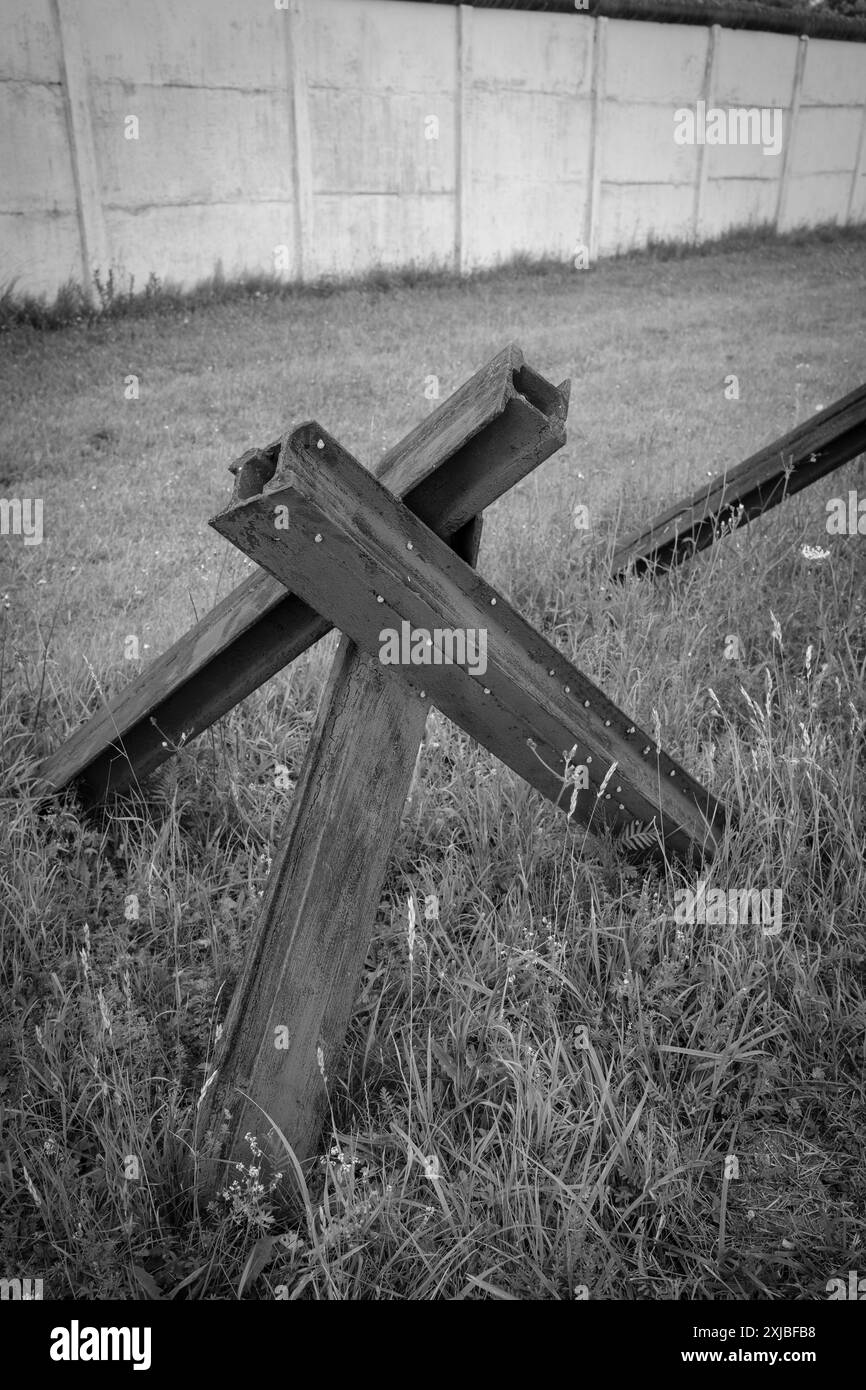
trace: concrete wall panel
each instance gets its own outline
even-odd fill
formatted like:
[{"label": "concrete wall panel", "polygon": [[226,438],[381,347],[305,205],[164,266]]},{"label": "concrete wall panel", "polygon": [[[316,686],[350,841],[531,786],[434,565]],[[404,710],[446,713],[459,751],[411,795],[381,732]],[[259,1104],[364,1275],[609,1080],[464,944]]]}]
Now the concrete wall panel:
[{"label": "concrete wall panel", "polygon": [[787,202],[785,228],[810,226],[820,222],[844,222],[851,185],[850,173],[819,173],[804,177],[795,177],[791,180]]},{"label": "concrete wall panel", "polygon": [[[763,144],[743,144],[707,145],[706,150],[708,177],[723,180],[738,180],[755,179],[777,184],[782,175],[786,142],[789,138],[791,126],[788,112],[783,111],[781,117],[781,145],[779,154],[765,154]],[[765,125],[765,134],[771,137],[773,128]]]},{"label": "concrete wall panel", "polygon": [[[162,204],[290,199],[292,195],[289,115],[285,102],[275,100],[273,94],[197,88],[139,86],[126,93],[118,84],[96,84],[91,87],[94,121],[94,138],[106,206],[135,209]],[[125,118],[130,115],[137,116],[139,139],[125,139]]]},{"label": "concrete wall panel", "polygon": [[455,66],[454,56],[457,16],[453,7],[382,0],[309,0],[306,6],[305,45],[306,78],[312,87],[324,86],[347,90],[430,93],[453,93]]},{"label": "concrete wall panel", "polygon": [[698,146],[677,144],[674,139],[674,107],[667,105],[627,105],[612,105],[605,110],[602,128],[601,151],[602,176],[606,182],[646,184],[689,183],[693,186],[697,176]]},{"label": "concrete wall panel", "polygon": [[718,105],[790,107],[799,40],[796,35],[785,35],[739,30],[722,30],[717,57],[717,77],[713,104]]},{"label": "concrete wall panel", "polygon": [[554,185],[586,180],[589,170],[591,111],[589,103],[531,94],[511,94],[507,97],[478,91],[473,96],[469,128],[468,143],[473,180],[516,184],[545,182]]},{"label": "concrete wall panel", "polygon": [[520,11],[478,9],[472,15],[473,45],[472,72],[474,85],[498,91],[533,91],[573,97],[588,97],[591,87],[594,24],[581,16]]},{"label": "concrete wall panel", "polygon": [[3,0],[0,51],[0,81],[11,79],[32,82],[60,83],[61,78],[60,45],[50,0]]},{"label": "concrete wall panel", "polygon": [[284,87],[285,81],[285,28],[288,19],[287,12],[275,9],[272,0],[171,0],[77,0],[88,63],[93,76],[103,81],[161,86],[171,85],[245,89]]},{"label": "concrete wall panel", "polygon": [[705,195],[702,222],[705,236],[718,236],[732,229],[765,226],[774,222],[778,200],[778,182],[772,183],[762,179],[726,179],[708,180]]},{"label": "concrete wall panel", "polygon": [[604,185],[602,189],[600,229],[598,251],[602,256],[643,247],[652,239],[686,240],[690,236],[694,203],[694,190],[685,185],[670,187],[649,184],[640,186],[618,185]]},{"label": "concrete wall panel", "polygon": [[518,255],[571,259],[577,245],[583,241],[585,212],[588,190],[587,182],[577,182],[565,188],[552,188],[549,184],[528,182],[505,189],[499,186],[478,185],[474,188],[473,201],[474,212],[470,242],[471,263],[480,267],[490,267]]},{"label": "concrete wall panel", "polygon": [[675,26],[635,21],[608,21],[607,38],[607,74],[605,88],[607,98],[628,104],[652,102],[680,106],[692,103],[702,97],[709,30],[695,26]]},{"label": "concrete wall panel", "polygon": [[[453,98],[439,99],[433,113],[429,96],[417,93],[396,95],[315,89],[310,94],[313,184],[316,193],[395,193],[453,192],[455,181],[455,115]],[[427,120],[433,114],[437,119],[439,136],[427,139]]]},{"label": "concrete wall panel", "polygon": [[866,67],[861,44],[830,40],[810,41],[803,77],[802,100],[805,105],[862,105],[866,99]]},{"label": "concrete wall panel", "polygon": [[0,211],[0,246],[2,250],[2,265],[0,269],[0,282],[5,287],[13,281],[16,291],[53,298],[59,288],[71,279],[80,284],[82,276],[82,264],[77,213],[73,211],[48,215],[44,212],[11,214]]},{"label": "concrete wall panel", "polygon": [[152,207],[139,213],[117,209],[106,212],[106,222],[116,265],[123,280],[133,274],[137,290],[143,288],[152,271],[162,280],[193,284],[212,275],[219,262],[227,277],[245,270],[273,273],[277,267],[275,248],[286,247],[282,258],[290,267],[294,265],[294,236],[292,207],[287,204],[207,204]]},{"label": "concrete wall panel", "polygon": [[0,82],[0,210],[23,213],[69,211],[76,213],[76,195],[70,159],[63,93],[59,86],[27,85],[14,82]]},{"label": "concrete wall panel", "polygon": [[833,106],[815,107],[801,108],[791,167],[793,175],[846,172],[853,169],[857,154],[863,119],[862,109]]},{"label": "concrete wall panel", "polygon": [[348,199],[342,195],[319,195],[315,201],[313,252],[315,273],[321,275],[355,275],[378,267],[395,268],[408,265],[450,267],[453,260],[453,200],[444,196],[404,195],[359,195]]}]

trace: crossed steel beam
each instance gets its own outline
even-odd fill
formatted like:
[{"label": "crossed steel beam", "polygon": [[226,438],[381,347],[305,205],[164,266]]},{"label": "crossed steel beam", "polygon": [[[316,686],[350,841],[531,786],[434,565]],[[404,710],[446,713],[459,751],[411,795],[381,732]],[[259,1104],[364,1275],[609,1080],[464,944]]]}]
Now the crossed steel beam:
[{"label": "crossed steel beam", "polygon": [[[265,892],[199,1107],[201,1159],[244,1158],[246,1132],[262,1133],[267,1157],[279,1163],[286,1140],[301,1160],[314,1152],[326,1104],[325,1081],[343,1047],[383,883],[432,701],[549,798],[586,823],[652,825],[663,848],[688,859],[712,855],[726,824],[725,808],[474,572],[484,509],[564,444],[570,383],[555,387],[527,364],[514,344],[495,358],[384,457],[374,477],[314,421],[237,461],[231,505],[210,523],[262,566],[40,766],[40,783],[47,792],[74,784],[90,805],[133,784],[327,632],[333,622],[342,632]],[[486,631],[489,666],[482,674],[456,664],[386,667],[377,658],[382,627],[406,623],[412,628]],[[286,509],[289,529],[275,526],[275,509]]]},{"label": "crossed steel beam", "polygon": [[[348,472],[374,505],[405,499],[394,525],[406,525],[403,514],[417,521],[419,553],[431,554],[435,540],[436,568],[456,583],[467,626],[480,626],[482,615],[494,634],[493,663],[500,663],[502,678],[488,700],[458,669],[437,666],[421,684],[454,719],[548,797],[567,804],[576,818],[620,825],[655,822],[661,839],[678,853],[711,853],[725,814],[713,797],[512,609],[505,598],[485,589],[486,613],[480,614],[464,574],[456,572],[443,536],[463,555],[472,543],[474,518],[564,443],[570,383],[555,387],[527,364],[519,347],[513,343],[485,366],[383,457],[373,477],[315,423],[300,427],[288,439],[246,452],[231,468],[237,480],[231,509],[211,523],[232,540],[240,518],[273,503],[274,477],[290,455],[297,473],[314,432],[328,452],[316,451],[320,482]],[[289,559],[304,533],[296,526],[287,534],[270,529],[269,541],[279,541],[277,558],[255,553],[261,567],[38,766],[36,783],[48,793],[73,784],[85,804],[94,805],[134,785],[336,625],[354,637],[359,621],[367,634],[382,627],[383,611],[346,612],[339,592],[324,595],[292,580]],[[569,767],[583,766],[590,786],[568,790]],[[407,617],[415,596],[396,591],[391,608]],[[357,568],[364,553],[363,536],[350,537]],[[614,762],[618,773],[598,797],[599,785]],[[510,679],[519,665],[522,685]]]}]

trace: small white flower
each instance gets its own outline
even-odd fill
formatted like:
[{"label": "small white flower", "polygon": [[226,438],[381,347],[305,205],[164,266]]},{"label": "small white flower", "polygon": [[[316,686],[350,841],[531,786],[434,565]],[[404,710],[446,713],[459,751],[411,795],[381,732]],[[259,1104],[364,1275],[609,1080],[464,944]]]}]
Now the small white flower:
[{"label": "small white flower", "polygon": [[424,1175],[429,1181],[440,1181],[440,1169],[438,1157],[434,1155],[423,1158],[424,1170]]}]

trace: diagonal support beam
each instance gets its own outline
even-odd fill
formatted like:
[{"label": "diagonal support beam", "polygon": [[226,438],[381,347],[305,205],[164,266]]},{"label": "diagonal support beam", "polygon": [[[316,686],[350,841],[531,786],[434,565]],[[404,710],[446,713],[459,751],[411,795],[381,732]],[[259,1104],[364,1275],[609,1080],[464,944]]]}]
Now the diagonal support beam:
[{"label": "diagonal support beam", "polygon": [[[315,422],[298,428],[285,443],[278,470],[262,492],[237,501],[210,524],[329,619],[373,658],[383,649],[382,630],[443,630],[486,634],[486,670],[475,674],[461,664],[407,664],[383,667],[395,680],[408,682],[420,700],[429,700],[551,800],[571,805],[571,790],[563,788],[570,763],[586,769],[589,788],[577,791],[575,814],[582,821],[624,826],[636,818],[655,823],[666,846],[682,855],[711,853],[726,818],[722,805],[523,619],[520,614]],[[288,507],[289,530],[274,530],[274,507]],[[616,770],[602,789],[606,774],[615,762]]]},{"label": "diagonal support beam", "polygon": [[866,383],[692,494],[672,505],[643,528],[622,541],[612,558],[612,578],[622,578],[631,566],[638,574],[652,567],[666,571],[712,543],[723,525],[735,519],[738,525],[746,523],[817,480],[849,462],[866,449]]},{"label": "diagonal support beam", "polygon": [[[136,784],[172,755],[178,743],[190,741],[326,634],[331,625],[267,574],[251,575],[38,767],[37,786],[49,795],[75,782],[84,804],[94,805]],[[527,365],[519,347],[513,344],[497,355],[382,458],[375,472],[442,536],[453,535],[564,443],[570,383],[555,387]],[[280,449],[279,440],[263,449],[249,451],[234,467],[250,486],[261,487],[274,472]]]},{"label": "diagonal support beam", "polygon": [[[344,637],[332,664],[282,840],[271,871],[257,928],[251,936],[214,1060],[214,1080],[208,1091],[200,1131],[213,1157],[248,1161],[247,1131],[258,1135],[267,1158],[285,1168],[285,1155],[268,1121],[278,1126],[301,1161],[313,1154],[326,1111],[327,1093],[320,1065],[332,1079],[337,1069],[381,897],[382,884],[412,778],[429,708],[404,685],[387,678],[377,662]],[[475,561],[481,534],[481,517],[451,542],[471,564]]]}]

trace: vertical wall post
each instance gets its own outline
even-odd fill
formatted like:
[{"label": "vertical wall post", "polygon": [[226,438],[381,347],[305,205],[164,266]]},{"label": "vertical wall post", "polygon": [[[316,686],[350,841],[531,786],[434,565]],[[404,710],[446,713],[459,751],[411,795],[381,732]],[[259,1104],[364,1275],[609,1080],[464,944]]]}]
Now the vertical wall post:
[{"label": "vertical wall post", "polygon": [[92,302],[94,295],[93,272],[105,273],[109,264],[109,250],[101,194],[101,187],[95,149],[89,101],[88,78],[81,38],[82,15],[74,0],[53,0],[59,41],[65,106],[78,217],[84,292]]},{"label": "vertical wall post", "polygon": [[864,172],[864,164],[866,164],[866,101],[864,101],[863,113],[857,154],[852,174],[851,184],[846,208],[845,225],[850,224],[853,219],[853,209],[858,183]]},{"label": "vertical wall post", "polygon": [[456,136],[455,242],[455,268],[460,275],[468,273],[470,266],[469,248],[470,244],[471,180],[472,175],[471,154],[471,127],[473,11],[471,6],[461,4],[457,10],[457,79],[455,132]]},{"label": "vertical wall post", "polygon": [[586,213],[585,238],[590,265],[595,264],[598,242],[602,168],[603,109],[605,94],[607,18],[599,16],[595,21],[595,27],[591,97],[590,165],[589,192]]},{"label": "vertical wall post", "polygon": [[298,282],[310,278],[312,263],[313,225],[313,207],[311,143],[304,43],[305,39],[305,13],[304,0],[293,0],[285,15],[289,93],[291,106],[292,182],[294,209],[295,271]]},{"label": "vertical wall post", "polygon": [[[708,145],[704,142],[697,146],[698,159],[693,218],[692,239],[697,243],[701,238],[702,222],[708,173]],[[714,102],[721,29],[721,25],[715,24],[709,28],[703,91],[706,112],[711,109]]]},{"label": "vertical wall post", "polygon": [[775,228],[777,233],[783,231],[787,212],[791,171],[799,117],[803,77],[809,43],[808,36],[800,36],[793,85],[789,128],[783,155],[783,165],[780,179]]}]

